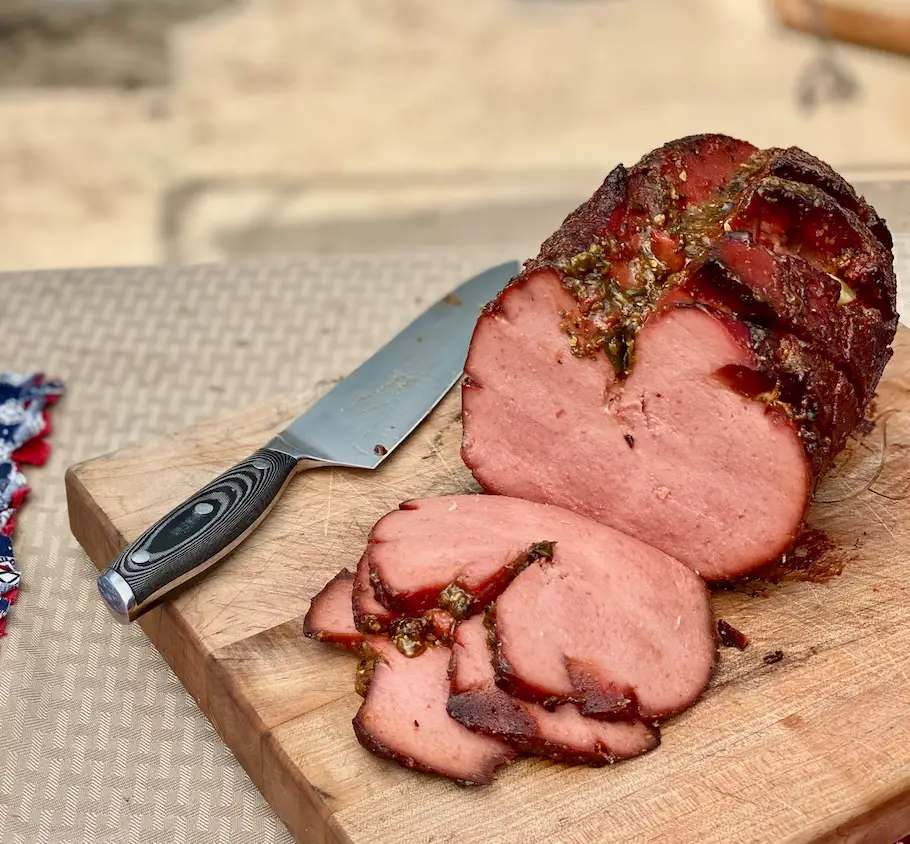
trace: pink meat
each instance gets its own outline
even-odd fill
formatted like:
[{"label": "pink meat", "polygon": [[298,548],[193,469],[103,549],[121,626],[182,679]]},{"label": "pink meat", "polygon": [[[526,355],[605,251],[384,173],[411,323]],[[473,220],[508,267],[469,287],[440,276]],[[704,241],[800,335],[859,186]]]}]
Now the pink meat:
[{"label": "pink meat", "polygon": [[439,774],[464,784],[485,784],[490,782],[496,767],[514,758],[516,752],[504,742],[472,732],[450,717],[446,710],[449,693],[448,666],[452,651],[440,646],[429,647],[422,655],[412,658],[404,657],[387,639],[372,636],[365,647],[370,651],[370,676],[365,698],[353,722],[355,734],[362,745],[380,757],[394,760],[407,767],[424,772]]},{"label": "pink meat", "polygon": [[707,687],[716,657],[715,628],[708,594],[702,580],[681,563],[629,536],[572,515],[576,523],[556,541],[553,560],[534,563],[519,574],[497,600],[489,616],[494,630],[495,667],[500,687],[521,698],[543,704],[577,702],[583,714],[600,718],[657,720],[676,714],[691,705]]},{"label": "pink meat", "polygon": [[369,560],[366,552],[360,558],[355,576],[352,597],[352,607],[354,620],[356,628],[365,633],[374,634],[387,632],[391,623],[403,614],[384,607],[376,598],[370,579]]},{"label": "pink meat", "polygon": [[653,749],[659,744],[659,729],[639,721],[611,722],[585,717],[574,704],[563,704],[550,711],[539,705],[515,698],[496,686],[492,658],[483,618],[477,615],[457,627],[451,667],[451,692],[448,703],[448,713],[471,730],[502,739],[526,752],[547,757],[561,762],[599,766],[634,757]]},{"label": "pink meat", "polygon": [[342,569],[313,599],[304,620],[303,629],[304,635],[322,642],[334,644],[348,650],[359,650],[364,641],[364,635],[356,628],[351,608],[351,600],[354,576],[348,569]]},{"label": "pink meat", "polygon": [[371,531],[366,556],[369,562],[370,580],[381,604],[407,615],[421,614],[431,607],[441,606],[459,617],[466,617],[480,610],[500,593],[523,566],[542,552],[534,546],[547,537],[538,533],[546,529],[546,520],[528,523],[524,504],[500,502],[485,496],[451,496],[405,502],[378,522]]},{"label": "pink meat", "polygon": [[686,563],[707,578],[720,579],[737,575],[780,555],[799,533],[810,492],[811,474],[797,429],[783,414],[769,414],[765,405],[734,393],[715,373],[727,366],[754,367],[755,360],[746,338],[736,336],[725,320],[697,308],[675,308],[648,324],[637,337],[635,371],[621,383],[607,357],[573,357],[556,315],[574,310],[574,302],[555,272],[542,270],[523,278],[502,295],[497,311],[487,313],[475,332],[466,368],[470,378],[463,391],[464,435],[462,454],[478,481],[490,492],[541,502],[553,502],[633,535]]}]

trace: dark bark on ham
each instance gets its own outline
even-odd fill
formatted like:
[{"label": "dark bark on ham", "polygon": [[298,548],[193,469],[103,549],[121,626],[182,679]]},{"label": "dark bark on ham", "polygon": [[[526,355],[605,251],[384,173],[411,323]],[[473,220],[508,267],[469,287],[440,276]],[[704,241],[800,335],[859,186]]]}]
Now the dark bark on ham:
[{"label": "dark bark on ham", "polygon": [[446,709],[449,693],[448,667],[452,651],[439,646],[430,647],[421,655],[411,658],[405,657],[384,637],[370,637],[365,647],[369,651],[364,657],[372,664],[362,674],[367,680],[364,700],[353,722],[355,734],[362,745],[377,755],[418,771],[439,774],[465,784],[485,784],[490,782],[496,767],[514,758],[516,754],[510,746],[494,738],[472,732],[449,716]]},{"label": "dark bark on ham", "polygon": [[772,329],[776,326],[793,333],[845,374],[855,390],[859,402],[864,405],[870,401],[883,367],[890,355],[888,346],[894,327],[884,320],[879,310],[856,301],[844,302],[850,293],[836,277],[819,269],[800,257],[779,253],[755,243],[747,232],[724,234],[696,265],[677,280],[676,286],[665,294],[665,300],[677,292],[756,324]]},{"label": "dark bark on ham", "polygon": [[513,697],[496,685],[491,652],[483,618],[478,616],[458,625],[451,663],[451,692],[448,703],[448,713],[469,729],[501,739],[525,752],[570,764],[581,764],[597,767],[640,755],[658,746],[660,739],[658,727],[639,721],[611,722],[585,717],[574,704],[567,704],[548,710],[542,706]]},{"label": "dark bark on ham", "polygon": [[827,194],[814,186],[768,176],[754,185],[745,194],[726,222],[730,229],[750,232],[757,242],[777,250],[800,256],[824,271],[832,273],[849,284],[864,303],[878,308],[887,321],[895,318],[896,281],[890,252],[871,233],[856,215],[841,206]]},{"label": "dark bark on ham", "polygon": [[561,505],[634,535],[680,559],[708,579],[736,577],[776,559],[799,534],[812,489],[864,415],[889,355],[897,324],[895,286],[888,230],[872,209],[830,168],[798,149],[764,151],[724,136],[696,136],[666,145],[628,171],[618,167],[590,200],[574,212],[479,319],[465,369],[463,459],[487,491]]},{"label": "dark bark on ham", "polygon": [[788,180],[816,187],[829,195],[838,205],[857,216],[886,249],[893,247],[893,239],[884,221],[855,191],[850,184],[825,163],[796,147],[785,149],[773,149],[766,152],[767,163],[763,165],[762,173]]}]

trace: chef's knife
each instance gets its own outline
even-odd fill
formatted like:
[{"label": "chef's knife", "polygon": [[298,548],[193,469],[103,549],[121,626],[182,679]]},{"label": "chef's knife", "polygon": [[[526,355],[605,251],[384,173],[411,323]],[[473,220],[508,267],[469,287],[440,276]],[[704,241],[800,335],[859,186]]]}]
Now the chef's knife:
[{"label": "chef's knife", "polygon": [[298,471],[329,466],[375,469],[391,454],[448,392],[461,376],[473,328],[481,310],[520,269],[515,261],[492,268],[467,281],[429,309],[262,448],[212,481],[142,534],[112,561],[98,579],[99,591],[115,618],[128,624],[226,556],[258,527]]}]

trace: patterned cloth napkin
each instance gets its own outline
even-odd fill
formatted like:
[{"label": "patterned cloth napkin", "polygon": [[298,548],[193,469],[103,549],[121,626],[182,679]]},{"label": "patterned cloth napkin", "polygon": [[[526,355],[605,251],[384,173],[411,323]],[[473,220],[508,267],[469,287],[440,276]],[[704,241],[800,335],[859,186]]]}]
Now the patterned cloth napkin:
[{"label": "patterned cloth napkin", "polygon": [[17,512],[30,491],[20,467],[25,464],[41,467],[49,456],[50,448],[46,440],[51,431],[48,409],[63,394],[63,383],[57,380],[45,380],[43,373],[17,374],[0,371],[0,638],[6,634],[6,620],[11,606],[15,603],[21,580],[13,555],[12,538]]}]

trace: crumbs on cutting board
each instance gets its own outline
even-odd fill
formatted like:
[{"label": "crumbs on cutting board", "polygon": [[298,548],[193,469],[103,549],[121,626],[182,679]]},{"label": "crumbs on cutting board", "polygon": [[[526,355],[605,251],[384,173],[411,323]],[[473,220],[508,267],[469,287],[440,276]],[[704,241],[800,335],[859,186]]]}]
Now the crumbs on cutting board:
[{"label": "crumbs on cutting board", "polygon": [[723,619],[718,619],[717,624],[717,630],[720,641],[726,647],[734,647],[741,651],[745,649],[749,643],[748,637],[743,633]]}]

